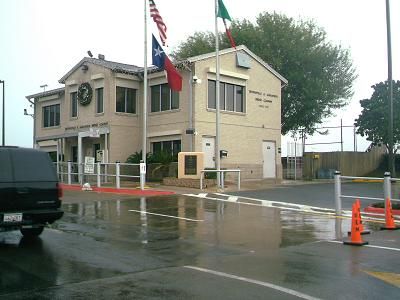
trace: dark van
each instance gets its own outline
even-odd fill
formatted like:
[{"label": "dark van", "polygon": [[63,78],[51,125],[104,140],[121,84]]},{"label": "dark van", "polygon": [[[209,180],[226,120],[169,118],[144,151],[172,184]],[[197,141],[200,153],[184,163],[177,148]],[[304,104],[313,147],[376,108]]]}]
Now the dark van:
[{"label": "dark van", "polygon": [[55,168],[48,154],[39,150],[25,148],[6,146],[0,147],[0,231],[16,230],[19,229],[24,236],[29,237],[39,236],[43,231],[45,225],[50,224],[62,217],[63,212],[60,208],[61,204],[62,191],[59,184]]}]

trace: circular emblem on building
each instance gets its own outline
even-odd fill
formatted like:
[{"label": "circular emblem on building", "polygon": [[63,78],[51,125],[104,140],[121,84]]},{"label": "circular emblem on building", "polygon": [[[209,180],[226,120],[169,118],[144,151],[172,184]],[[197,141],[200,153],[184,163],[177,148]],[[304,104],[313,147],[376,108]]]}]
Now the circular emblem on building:
[{"label": "circular emblem on building", "polygon": [[79,103],[82,105],[87,105],[91,102],[93,90],[88,82],[84,82],[86,83],[83,83],[79,86],[77,95]]}]

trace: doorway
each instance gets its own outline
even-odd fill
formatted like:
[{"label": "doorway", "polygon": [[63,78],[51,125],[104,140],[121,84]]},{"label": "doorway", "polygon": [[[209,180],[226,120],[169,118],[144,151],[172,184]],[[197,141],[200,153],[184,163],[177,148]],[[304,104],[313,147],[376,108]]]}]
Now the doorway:
[{"label": "doorway", "polygon": [[275,178],[276,176],[276,159],[275,142],[267,141],[263,141],[262,147],[263,157],[263,178]]},{"label": "doorway", "polygon": [[204,153],[204,167],[207,168],[215,168],[215,137],[203,137],[202,140],[202,150]]}]

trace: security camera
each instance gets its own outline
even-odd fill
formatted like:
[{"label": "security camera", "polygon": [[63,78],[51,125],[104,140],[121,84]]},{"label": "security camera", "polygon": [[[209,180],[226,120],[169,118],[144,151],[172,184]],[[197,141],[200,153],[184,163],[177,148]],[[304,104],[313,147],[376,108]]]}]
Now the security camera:
[{"label": "security camera", "polygon": [[192,79],[193,81],[193,83],[197,84],[196,83],[200,84],[201,83],[201,79],[198,78],[198,76],[194,75]]}]

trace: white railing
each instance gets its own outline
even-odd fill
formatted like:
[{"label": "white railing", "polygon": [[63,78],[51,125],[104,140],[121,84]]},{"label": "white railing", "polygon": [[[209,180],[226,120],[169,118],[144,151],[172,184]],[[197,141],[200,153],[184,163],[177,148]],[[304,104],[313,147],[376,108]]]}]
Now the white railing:
[{"label": "white railing", "polygon": [[[121,189],[121,178],[138,178],[139,180],[141,189],[144,189],[146,170],[146,166],[144,163],[136,164],[122,163],[118,162],[114,163],[101,163],[87,164],[83,163],[79,164],[74,162],[69,161],[67,162],[61,162],[55,163],[59,179],[63,183],[70,185],[73,183],[78,183],[82,185],[85,181],[89,181],[95,177],[96,179],[97,187],[101,187],[102,183],[107,183],[110,178],[115,178],[115,184],[117,189]],[[121,173],[121,169],[126,172]]]},{"label": "white railing", "polygon": [[201,191],[203,188],[203,184],[204,174],[207,173],[211,172],[220,173],[220,183],[221,189],[224,189],[224,180],[225,176],[224,173],[231,172],[236,173],[239,175],[237,176],[238,182],[238,190],[240,190],[240,181],[241,183],[240,174],[241,170],[239,169],[230,169],[218,170],[206,169],[208,170],[203,170],[201,171],[200,182],[200,187]]},{"label": "white railing", "polygon": [[[400,199],[392,199],[391,182],[400,181],[400,179],[395,178],[391,178],[390,172],[385,172],[383,178],[373,177],[366,177],[344,176],[341,175],[340,171],[335,171],[334,177],[335,201],[335,211],[337,216],[342,215],[342,198],[346,198],[376,200],[380,200],[384,201],[385,207],[385,213],[386,211],[386,202],[385,200],[389,198],[392,201],[400,201]],[[384,198],[380,198],[364,196],[360,195],[343,195],[341,187],[342,181],[343,179],[358,180],[364,180],[368,181],[372,180],[376,181],[377,180],[383,182],[383,190]]]}]

